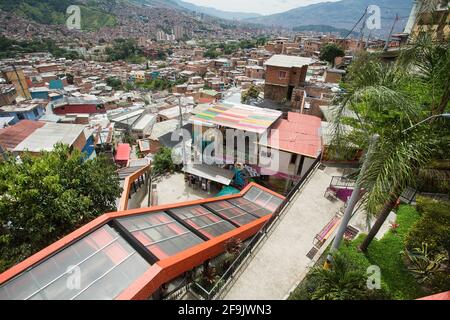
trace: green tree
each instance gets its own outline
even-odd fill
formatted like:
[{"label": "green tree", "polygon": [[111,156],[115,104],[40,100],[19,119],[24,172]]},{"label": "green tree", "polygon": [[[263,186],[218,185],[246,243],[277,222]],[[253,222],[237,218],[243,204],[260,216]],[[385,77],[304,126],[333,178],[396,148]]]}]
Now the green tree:
[{"label": "green tree", "polygon": [[73,85],[74,83],[74,76],[72,74],[68,73],[65,74],[65,75],[67,79],[68,84]]},{"label": "green tree", "polygon": [[[419,170],[427,165],[432,159],[438,148],[438,142],[442,137],[439,126],[427,123],[410,131],[404,132],[413,125],[427,118],[430,114],[429,106],[423,103],[423,85],[411,90],[417,83],[417,75],[399,64],[385,63],[379,60],[376,56],[368,55],[363,55],[350,67],[347,79],[344,85],[345,91],[339,98],[340,107],[336,111],[334,144],[340,150],[345,150],[346,146],[355,145],[366,151],[371,137],[375,134],[379,135],[380,139],[371,156],[367,171],[364,176],[360,176],[361,183],[367,192],[364,198],[366,211],[370,217],[377,217],[376,221],[359,249],[365,251],[394,207],[400,195],[405,188],[415,183]],[[342,127],[346,124],[351,126],[353,130],[349,133]],[[346,115],[353,113],[352,118]]]},{"label": "green tree", "polygon": [[241,103],[245,103],[244,104],[248,103],[252,100],[254,100],[258,98],[260,93],[259,89],[256,86],[252,85],[249,89],[244,92],[241,97]]},{"label": "green tree", "polygon": [[55,145],[54,152],[44,152],[39,156],[28,154],[23,154],[19,162],[12,156],[0,163],[0,242],[0,272],[17,263],[102,214],[116,210],[115,202],[120,195],[119,179],[114,166],[108,159],[101,156],[87,161],[84,154],[77,150],[71,151],[67,145]]},{"label": "green tree", "polygon": [[136,40],[132,39],[116,39],[113,44],[113,46],[105,49],[105,52],[108,56],[108,60],[110,61],[125,60],[133,62],[139,62],[144,59],[143,56],[142,50],[138,48]]},{"label": "green tree", "polygon": [[431,198],[423,197],[417,197],[417,211],[421,214],[421,218],[411,228],[405,240],[406,249],[409,250],[420,247],[422,243],[426,242],[429,250],[432,251],[437,251],[446,250],[450,256],[450,202],[446,201],[438,201]]},{"label": "green tree", "polygon": [[449,108],[450,94],[450,47],[448,41],[438,41],[434,40],[432,35],[428,33],[420,33],[414,40],[411,45],[405,48],[402,52],[399,62],[401,66],[410,70],[410,72],[415,74],[417,83],[423,87],[427,97],[426,103],[429,104],[432,114],[436,115],[444,113]]},{"label": "green tree", "polygon": [[123,135],[122,139],[123,143],[126,143],[132,145],[136,144],[136,138],[128,129]]},{"label": "green tree", "polygon": [[122,81],[119,79],[115,77],[108,77],[106,80],[107,85],[111,87],[115,90],[120,90],[122,87]]},{"label": "green tree", "polygon": [[345,54],[344,50],[340,47],[335,44],[331,43],[326,45],[321,48],[320,57],[321,60],[326,61],[332,64],[333,68],[335,64],[335,58],[338,57],[343,57]]},{"label": "green tree", "polygon": [[351,260],[346,257],[342,254],[339,253],[334,255],[333,260],[333,266],[329,269],[325,269],[321,266],[313,268],[309,276],[309,281],[312,285],[312,291],[311,300],[356,300],[363,299],[368,296],[368,292],[366,282],[366,277],[363,271],[357,266],[352,263]]},{"label": "green tree", "polygon": [[207,58],[214,59],[218,57],[219,57],[220,53],[214,48],[210,48],[212,49],[208,49],[204,54],[205,57]]},{"label": "green tree", "polygon": [[156,174],[164,174],[175,169],[175,165],[173,162],[172,157],[172,153],[171,149],[164,147],[162,147],[156,154],[154,158],[153,165],[153,172]]}]

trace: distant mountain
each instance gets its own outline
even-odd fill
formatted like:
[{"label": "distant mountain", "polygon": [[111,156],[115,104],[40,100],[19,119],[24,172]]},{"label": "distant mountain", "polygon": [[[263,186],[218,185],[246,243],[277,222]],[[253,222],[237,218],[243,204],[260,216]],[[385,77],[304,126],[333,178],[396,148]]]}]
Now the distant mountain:
[{"label": "distant mountain", "polygon": [[223,19],[232,20],[241,20],[255,18],[262,17],[262,15],[255,13],[234,12],[226,11],[219,10],[211,7],[199,6],[194,4],[179,0],[171,0],[176,3],[180,6],[186,9],[200,13],[201,13],[216,17]]},{"label": "distant mountain", "polygon": [[33,21],[38,23],[51,25],[64,24],[66,20],[66,10],[69,6],[74,4],[80,6],[82,17],[81,24],[82,30],[96,30],[102,27],[109,26],[114,26],[117,24],[117,20],[115,16],[107,12],[102,1],[94,2],[96,1],[68,0],[16,0],[14,1],[0,0],[0,9],[7,12],[11,12],[19,16]]},{"label": "distant mountain", "polygon": [[[341,36],[345,36],[350,33],[350,29],[341,28],[337,28],[327,25],[301,25],[303,26],[298,26],[293,28],[293,31],[300,32],[309,32],[307,31],[313,32],[332,33],[336,33],[340,35]],[[353,31],[351,34],[354,36],[358,36],[358,32]]]},{"label": "distant mountain", "polygon": [[185,1],[179,0],[133,0],[135,2],[149,6],[160,7],[166,7],[181,10],[186,10],[215,17],[222,19],[231,20],[241,20],[262,17],[262,15],[255,13],[233,12],[220,10],[210,7],[196,5]]},{"label": "distant mountain", "polygon": [[388,34],[397,12],[402,20],[397,24],[396,31],[402,30],[411,11],[413,0],[343,0],[336,2],[327,2],[310,5],[290,10],[286,12],[249,19],[245,21],[269,26],[274,25],[290,28],[303,25],[321,25],[325,24],[337,28],[351,29],[356,22],[361,16],[368,5],[378,5],[381,9],[381,15],[382,29],[379,33]]}]

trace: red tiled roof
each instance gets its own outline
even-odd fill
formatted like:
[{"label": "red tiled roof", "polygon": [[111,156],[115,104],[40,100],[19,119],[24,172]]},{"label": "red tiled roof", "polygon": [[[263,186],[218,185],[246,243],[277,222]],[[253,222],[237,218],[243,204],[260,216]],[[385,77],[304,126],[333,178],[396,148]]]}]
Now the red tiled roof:
[{"label": "red tiled roof", "polygon": [[28,120],[23,120],[18,123],[14,125],[0,130],[0,144],[4,149],[8,150],[12,150],[36,130],[44,126],[45,122],[34,121]]},{"label": "red tiled roof", "polygon": [[130,157],[131,148],[129,144],[119,144],[117,148],[116,157],[116,161],[128,161]]},{"label": "red tiled roof", "polygon": [[276,135],[271,131],[268,141],[268,146],[277,149],[310,157],[316,158],[320,152],[322,147],[320,135],[321,123],[321,119],[314,116],[306,115],[290,112],[288,114],[288,119],[279,119],[270,130],[278,130],[279,138],[278,143],[276,140]]}]

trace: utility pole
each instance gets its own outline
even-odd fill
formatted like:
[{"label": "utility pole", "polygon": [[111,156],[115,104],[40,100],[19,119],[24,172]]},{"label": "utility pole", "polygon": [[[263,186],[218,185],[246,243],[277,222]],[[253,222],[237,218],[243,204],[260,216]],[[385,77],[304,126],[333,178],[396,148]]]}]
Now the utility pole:
[{"label": "utility pole", "polygon": [[[176,94],[176,95],[178,99],[179,115],[180,115],[179,119],[180,125],[180,130],[184,129],[183,128],[183,116],[181,102],[181,94]],[[182,156],[183,166],[185,166],[187,161],[186,162],[185,145],[184,134],[182,137]]]},{"label": "utility pole", "polygon": [[[364,33],[365,25],[364,21],[363,21],[360,31],[360,37],[358,41],[357,47],[357,51],[359,49],[364,38]],[[365,17],[367,13],[367,9],[366,8],[366,12],[364,16]],[[363,48],[365,47],[363,46],[362,46]]]},{"label": "utility pole", "polygon": [[399,19],[398,13],[397,15],[396,13],[396,18],[395,18],[392,26],[387,40],[384,48],[384,51],[387,51],[389,47],[389,45],[392,35],[394,28],[396,24]]},{"label": "utility pole", "polygon": [[338,250],[343,237],[347,228],[349,222],[352,217],[355,206],[359,200],[361,192],[361,180],[363,177],[367,168],[370,159],[379,140],[380,136],[376,134],[372,136],[369,148],[366,155],[366,158],[363,164],[362,168],[355,185],[354,189],[350,198],[347,205],[344,215],[341,221],[336,235],[333,241],[331,249],[324,266],[324,268],[328,269],[332,263],[332,254]]},{"label": "utility pole", "polygon": [[364,48],[366,50],[368,49],[370,41],[370,39],[372,35],[372,31],[371,29],[368,35],[366,44]]},{"label": "utility pole", "polygon": [[24,89],[21,78],[20,78],[16,68],[14,64],[11,64],[13,70],[17,78],[17,80],[21,88],[23,96],[27,99],[31,98],[30,97],[26,95],[25,89]]}]

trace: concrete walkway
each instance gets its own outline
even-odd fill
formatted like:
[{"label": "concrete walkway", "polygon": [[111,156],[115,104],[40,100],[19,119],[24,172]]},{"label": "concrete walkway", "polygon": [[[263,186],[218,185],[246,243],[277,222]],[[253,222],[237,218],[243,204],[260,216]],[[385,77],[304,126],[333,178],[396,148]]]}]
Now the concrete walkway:
[{"label": "concrete walkway", "polygon": [[[184,175],[180,173],[174,173],[174,174],[163,177],[152,183],[157,185],[157,205],[161,205],[203,199],[212,197],[216,194],[209,194],[199,189],[195,189],[195,190],[187,185],[184,180]],[[148,194],[142,202],[142,207],[148,207]]]},{"label": "concrete walkway", "polygon": [[296,196],[281,218],[273,228],[271,233],[239,276],[223,299],[228,300],[247,299],[254,300],[258,299],[265,300],[277,300],[284,299],[301,279],[303,278],[312,262],[306,255],[312,249],[314,238],[343,206],[343,202],[339,201],[333,202],[324,197],[324,193],[330,183],[332,176],[338,176],[343,173],[337,168],[326,168],[325,171],[317,170]]}]

